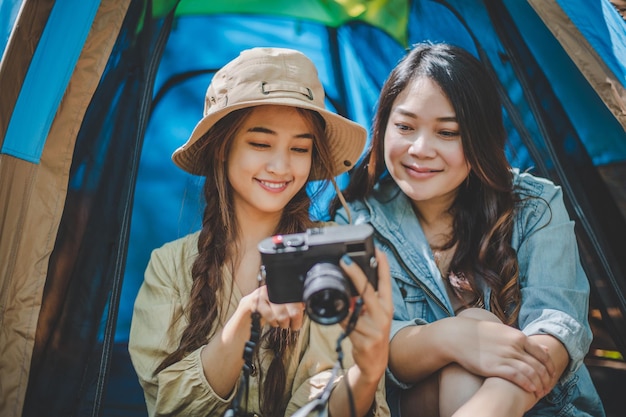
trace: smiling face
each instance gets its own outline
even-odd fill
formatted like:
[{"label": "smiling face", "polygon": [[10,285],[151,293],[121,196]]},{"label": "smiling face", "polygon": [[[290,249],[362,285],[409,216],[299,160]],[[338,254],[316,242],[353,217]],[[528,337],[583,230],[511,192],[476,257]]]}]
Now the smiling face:
[{"label": "smiling face", "polygon": [[470,165],[465,159],[459,127],[453,107],[438,85],[426,77],[420,77],[409,84],[393,103],[384,138],[384,157],[389,172],[404,193],[412,199],[416,207],[434,203],[448,207],[452,204],[458,189],[470,172]]},{"label": "smiling face", "polygon": [[234,138],[227,160],[228,178],[233,190],[233,197],[236,213],[254,218],[267,215],[280,215],[285,206],[306,183],[311,169],[314,135],[311,127],[295,108],[286,106],[263,105],[255,108],[246,119]]}]

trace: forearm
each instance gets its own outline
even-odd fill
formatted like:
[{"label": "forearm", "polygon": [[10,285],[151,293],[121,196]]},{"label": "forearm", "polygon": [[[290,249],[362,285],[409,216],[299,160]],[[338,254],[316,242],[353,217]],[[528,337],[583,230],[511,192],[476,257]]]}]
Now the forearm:
[{"label": "forearm", "polygon": [[232,391],[239,378],[242,367],[244,363],[243,356],[245,344],[249,339],[251,333],[250,329],[251,323],[251,319],[250,315],[236,312],[226,324],[208,343],[201,352],[201,360],[205,376],[209,384],[213,389],[216,394],[225,399]]},{"label": "forearm", "polygon": [[390,343],[389,367],[394,376],[403,382],[412,383],[421,381],[449,364],[452,360],[444,348],[447,344],[444,340],[447,334],[453,334],[449,328],[455,318],[447,318],[435,322],[423,325],[406,327],[396,333]]},{"label": "forearm", "polygon": [[534,340],[547,348],[549,355],[555,366],[555,371],[550,380],[549,385],[544,387],[544,392],[528,392],[513,382],[497,377],[487,377],[479,390],[474,394],[470,400],[455,413],[453,417],[460,417],[480,415],[489,416],[521,416],[532,407],[555,386],[569,362],[569,357],[565,348],[557,339],[549,335],[532,335]]},{"label": "forearm", "polygon": [[555,371],[551,378],[549,388],[544,395],[554,387],[567,367],[570,359],[567,351],[562,343],[553,336],[545,334],[530,335],[529,337],[546,347],[552,361],[554,363]]},{"label": "forearm", "polygon": [[[350,396],[354,404],[357,416],[366,416],[373,404],[380,381],[382,377],[376,380],[366,378],[357,365],[353,365],[348,371],[345,377],[332,391],[329,401],[329,415],[333,417],[351,416],[350,401]],[[349,388],[351,392],[351,397],[348,391]]]},{"label": "forearm", "polygon": [[491,377],[486,379],[480,389],[461,407],[453,414],[453,417],[473,417],[477,416],[492,417],[499,417],[503,416],[512,417],[520,417],[536,403],[540,399],[535,397],[534,393],[528,392],[524,390],[517,385],[504,379],[496,377]]}]

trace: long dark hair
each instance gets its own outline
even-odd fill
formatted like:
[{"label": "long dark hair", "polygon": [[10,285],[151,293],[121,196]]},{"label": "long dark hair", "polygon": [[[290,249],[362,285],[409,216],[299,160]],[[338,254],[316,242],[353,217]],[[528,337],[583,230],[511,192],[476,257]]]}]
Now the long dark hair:
[{"label": "long dark hair", "polygon": [[[201,171],[205,173],[203,192],[206,203],[198,244],[198,255],[192,266],[192,290],[185,312],[189,324],[183,331],[178,348],[166,357],[156,369],[155,374],[175,363],[207,342],[224,323],[226,311],[220,311],[224,303],[219,297],[232,295],[232,288],[223,288],[223,275],[225,266],[233,272],[237,251],[236,244],[240,230],[234,213],[231,185],[228,180],[226,163],[234,137],[253,109],[247,108],[232,112],[214,125],[201,140],[203,145],[198,148],[200,156],[197,160],[204,165]],[[261,344],[275,354],[267,371],[261,394],[261,410],[264,415],[283,415],[286,406],[282,401],[286,386],[286,376],[284,361],[290,347],[294,345],[297,335],[286,330],[273,328],[262,335]],[[330,151],[326,140],[324,120],[317,112],[297,108],[300,114],[310,126],[314,134],[311,175],[317,172],[317,177],[332,178]],[[303,231],[314,225],[309,215],[310,199],[304,186],[285,207],[275,233],[293,233]]]},{"label": "long dark hair", "polygon": [[[492,290],[490,305],[492,311],[506,324],[515,324],[519,311],[520,292],[518,284],[518,264],[515,252],[511,246],[514,210],[517,198],[513,190],[511,167],[505,155],[506,131],[503,123],[501,103],[494,81],[481,62],[466,50],[449,44],[422,43],[414,46],[392,71],[382,87],[373,123],[371,144],[360,164],[355,168],[344,194],[347,201],[366,198],[386,171],[384,159],[384,136],[394,102],[398,96],[412,81],[426,76],[440,87],[454,108],[460,129],[464,154],[471,167],[469,178],[462,184],[450,211],[453,216],[453,233],[449,241],[440,249],[448,249],[457,245],[450,267],[451,271],[464,274],[469,280],[475,296],[482,299],[482,293],[476,284],[476,278],[480,277]],[[331,208],[335,212],[339,205],[336,199]]]}]

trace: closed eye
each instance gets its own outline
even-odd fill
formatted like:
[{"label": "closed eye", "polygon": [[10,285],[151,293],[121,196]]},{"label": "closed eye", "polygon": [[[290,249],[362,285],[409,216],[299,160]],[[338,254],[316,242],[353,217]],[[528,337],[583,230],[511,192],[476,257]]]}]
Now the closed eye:
[{"label": "closed eye", "polygon": [[460,132],[455,130],[443,130],[439,132],[439,135],[445,138],[450,138],[450,139],[459,137],[460,136]]},{"label": "closed eye", "polygon": [[399,130],[404,131],[408,131],[413,129],[407,125],[400,123],[395,123],[394,126]]},{"label": "closed eye", "polygon": [[294,147],[293,149],[292,147],[292,151],[299,153],[303,153],[303,154],[311,152],[309,148]]},{"label": "closed eye", "polygon": [[249,142],[249,143],[252,147],[261,149],[270,148],[270,145],[265,143],[255,142]]}]

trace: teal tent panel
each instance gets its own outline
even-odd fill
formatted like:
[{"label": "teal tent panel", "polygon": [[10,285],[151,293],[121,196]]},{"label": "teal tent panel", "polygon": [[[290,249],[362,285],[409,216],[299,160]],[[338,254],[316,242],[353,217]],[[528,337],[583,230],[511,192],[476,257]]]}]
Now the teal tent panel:
[{"label": "teal tent panel", "polygon": [[622,86],[626,88],[626,22],[609,0],[585,1],[557,0],[559,5],[614,74]]},{"label": "teal tent panel", "polygon": [[55,2],[49,18],[28,70],[7,129],[1,152],[34,163],[38,163],[51,125],[86,39],[99,6],[100,1],[67,0]]},{"label": "teal tent panel", "polygon": [[[551,35],[549,29],[541,23],[540,18],[528,3],[514,0],[505,0],[505,4],[516,24],[520,29],[521,34],[549,81],[551,86],[585,146],[595,165],[609,164],[626,160],[626,143],[623,130],[618,121],[604,104],[594,89],[586,80],[556,38]],[[593,19],[595,30],[599,30],[602,17],[590,9],[588,17]],[[613,44],[615,50],[626,47],[626,32],[624,32],[621,41]],[[605,62],[611,61],[605,58]]]}]

